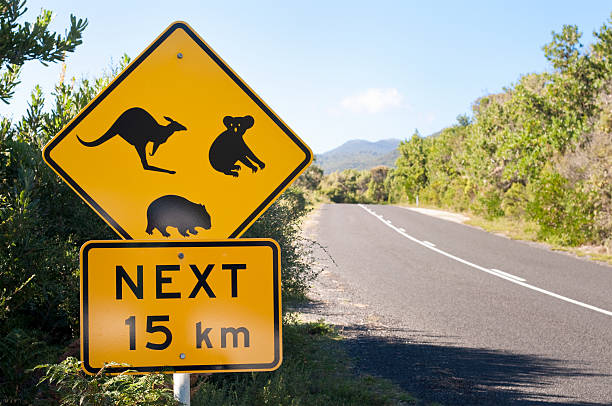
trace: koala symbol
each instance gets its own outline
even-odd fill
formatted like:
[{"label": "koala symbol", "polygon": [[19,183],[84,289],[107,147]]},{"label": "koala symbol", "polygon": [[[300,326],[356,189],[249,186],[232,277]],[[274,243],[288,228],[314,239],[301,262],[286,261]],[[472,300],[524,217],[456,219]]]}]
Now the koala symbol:
[{"label": "koala symbol", "polygon": [[209,160],[213,168],[217,171],[234,177],[238,177],[238,172],[242,168],[236,164],[239,161],[251,169],[254,174],[258,169],[252,162],[258,165],[260,169],[264,169],[265,165],[262,161],[258,159],[244,141],[243,137],[246,131],[254,125],[254,120],[252,116],[248,115],[243,117],[235,117],[227,116],[223,118],[223,123],[227,129],[218,136],[211,145],[209,152]]}]

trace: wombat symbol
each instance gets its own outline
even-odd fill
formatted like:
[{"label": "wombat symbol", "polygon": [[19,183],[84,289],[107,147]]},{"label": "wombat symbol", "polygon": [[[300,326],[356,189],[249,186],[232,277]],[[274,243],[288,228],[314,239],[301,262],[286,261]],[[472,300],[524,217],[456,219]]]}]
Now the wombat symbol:
[{"label": "wombat symbol", "polygon": [[77,135],[78,140],[84,145],[88,147],[95,147],[118,135],[130,144],[134,146],[139,156],[144,169],[148,170],[174,174],[175,171],[168,170],[153,166],[148,164],[146,157],[146,146],[149,142],[153,142],[153,148],[150,155],[153,156],[161,144],[165,143],[172,134],[177,131],[185,131],[186,127],[167,116],[163,116],[170,123],[165,126],[158,124],[154,118],[145,110],[138,107],[134,107],[123,112],[106,133],[99,138],[90,142],[84,141]]},{"label": "wombat symbol", "polygon": [[250,162],[255,162],[261,170],[265,168],[265,164],[257,158],[244,141],[243,137],[246,131],[254,125],[254,120],[252,116],[248,115],[243,117],[235,117],[227,116],[223,118],[223,123],[227,129],[218,136],[213,142],[209,151],[209,160],[213,168],[218,171],[227,175],[238,177],[238,171],[242,168],[235,164],[239,161],[251,169],[253,173],[257,172],[258,168]]},{"label": "wombat symbol", "polygon": [[155,200],[148,206],[147,213],[147,226],[146,231],[150,236],[156,227],[165,238],[171,236],[166,230],[167,226],[176,227],[181,235],[188,238],[190,232],[193,236],[197,234],[196,227],[201,227],[207,230],[211,228],[211,218],[204,205],[197,204],[177,195],[165,195]]}]

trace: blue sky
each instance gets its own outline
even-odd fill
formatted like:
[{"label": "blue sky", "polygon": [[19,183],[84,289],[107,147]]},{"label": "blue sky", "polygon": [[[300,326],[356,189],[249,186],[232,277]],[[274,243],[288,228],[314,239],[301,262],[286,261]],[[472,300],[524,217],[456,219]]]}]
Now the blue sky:
[{"label": "blue sky", "polygon": [[[560,31],[563,24],[576,24],[584,33],[583,41],[590,44],[593,31],[609,19],[612,8],[610,1],[377,1],[253,1],[249,2],[191,1],[38,1],[28,0],[30,20],[43,6],[55,12],[52,28],[62,32],[68,25],[70,13],[89,20],[83,43],[67,60],[67,77],[96,77],[126,53],[134,58],[174,20],[187,21],[208,43],[316,153],[324,152],[352,139],[379,140],[389,138],[407,138],[417,129],[425,136],[454,123],[457,115],[470,112],[472,102],[478,97],[498,91],[514,82],[523,74],[549,69],[540,47],[551,40],[551,31]],[[60,76],[61,65],[42,66],[39,62],[28,62],[22,72],[22,82],[9,106],[0,105],[0,114],[19,118],[25,110],[29,93],[37,82],[48,93]]]}]

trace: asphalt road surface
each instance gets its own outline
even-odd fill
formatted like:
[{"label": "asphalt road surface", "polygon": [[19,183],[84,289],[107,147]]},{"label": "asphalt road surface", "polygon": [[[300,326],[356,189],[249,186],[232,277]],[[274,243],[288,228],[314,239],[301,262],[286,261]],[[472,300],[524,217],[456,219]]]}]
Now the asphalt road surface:
[{"label": "asphalt road surface", "polygon": [[363,311],[363,317],[374,317],[387,327],[387,332],[374,334],[361,321],[345,328],[354,332],[346,341],[360,368],[366,372],[386,377],[422,399],[448,404],[525,405],[535,404],[558,405],[612,405],[612,267],[554,252],[535,244],[515,241],[471,227],[424,215],[401,207],[373,205],[325,205],[321,208],[315,232],[316,238],[334,261],[327,272]]}]

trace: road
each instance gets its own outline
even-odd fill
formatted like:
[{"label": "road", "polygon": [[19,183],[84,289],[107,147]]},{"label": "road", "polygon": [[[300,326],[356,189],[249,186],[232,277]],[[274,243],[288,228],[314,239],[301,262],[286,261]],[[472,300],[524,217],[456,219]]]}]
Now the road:
[{"label": "road", "polygon": [[362,370],[388,378],[420,398],[449,405],[456,404],[526,405],[531,404],[562,405],[612,405],[612,267],[554,252],[535,244],[515,241],[468,226],[424,215],[401,207],[376,205],[324,205],[320,210],[315,232],[316,239],[333,261],[328,268],[328,279],[342,287],[335,289],[363,310],[361,318],[376,319],[386,332],[374,334],[364,319],[342,328],[348,333],[347,345]]}]

